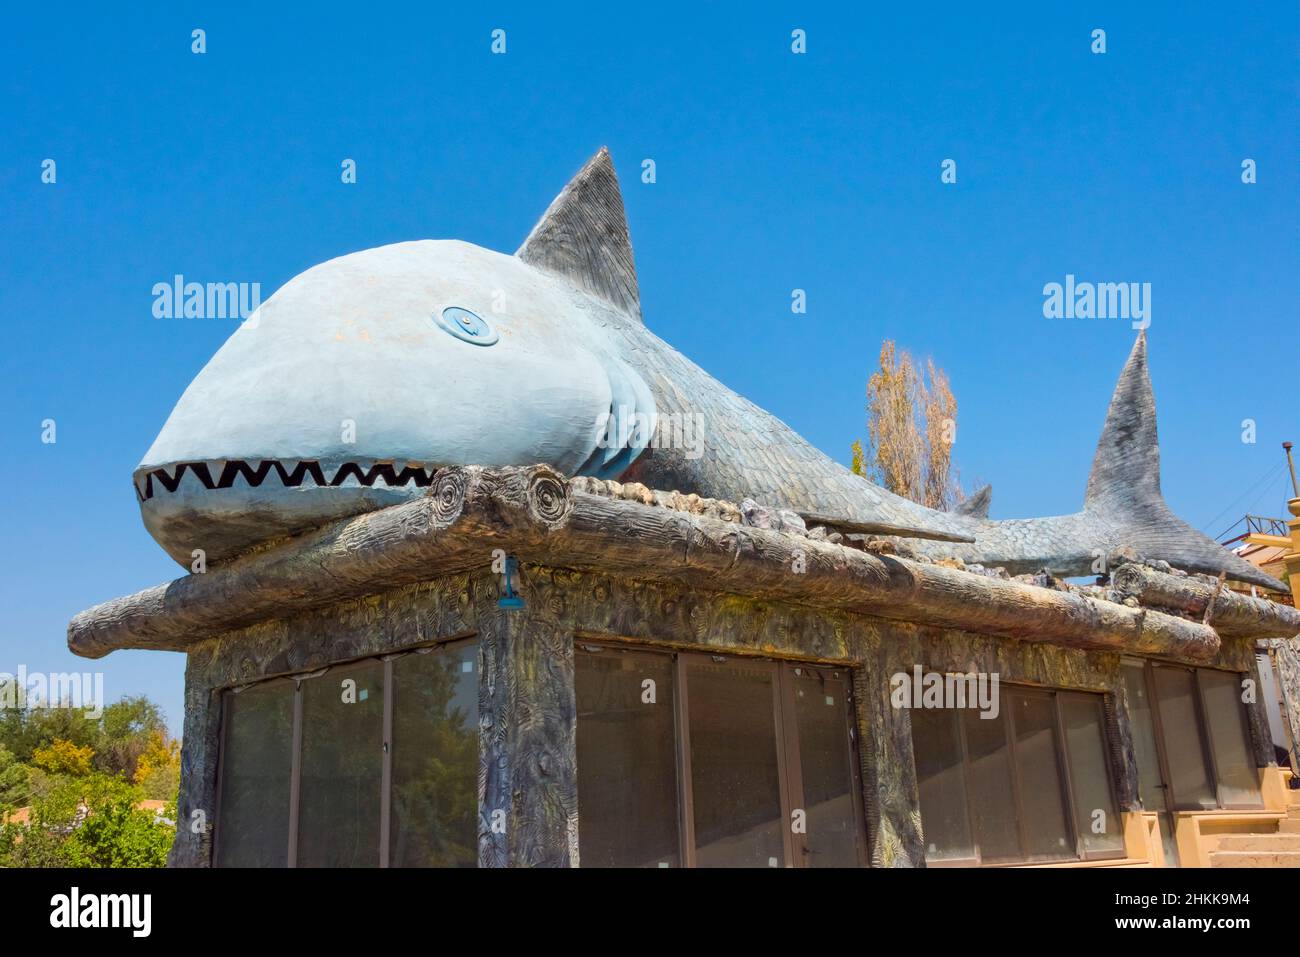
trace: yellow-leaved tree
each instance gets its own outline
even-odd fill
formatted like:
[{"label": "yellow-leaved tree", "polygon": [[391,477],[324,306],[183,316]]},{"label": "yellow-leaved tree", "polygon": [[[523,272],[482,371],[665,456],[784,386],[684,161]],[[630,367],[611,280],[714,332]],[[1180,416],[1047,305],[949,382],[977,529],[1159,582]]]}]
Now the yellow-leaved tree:
[{"label": "yellow-leaved tree", "polygon": [[870,375],[866,387],[868,444],[865,450],[860,440],[852,443],[852,470],[901,496],[935,509],[950,509],[964,498],[952,460],[952,447],[955,442],[957,405],[946,374],[928,358],[922,371],[907,350],[899,350],[891,339],[882,344],[878,368]]},{"label": "yellow-leaved tree", "polygon": [[150,733],[144,750],[137,761],[134,782],[142,788],[148,799],[175,800],[179,788],[180,768],[180,743],[166,734],[163,729],[156,729]]},{"label": "yellow-leaved tree", "polygon": [[65,739],[55,739],[48,746],[34,748],[31,764],[51,774],[65,774],[76,777],[88,775],[92,771],[91,762],[95,750],[89,746],[79,746]]}]

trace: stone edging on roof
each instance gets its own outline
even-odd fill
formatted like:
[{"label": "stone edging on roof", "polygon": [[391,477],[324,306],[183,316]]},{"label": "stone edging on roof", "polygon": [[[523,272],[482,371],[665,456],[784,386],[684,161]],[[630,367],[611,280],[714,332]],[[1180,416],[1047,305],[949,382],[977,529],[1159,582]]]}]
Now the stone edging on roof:
[{"label": "stone edging on roof", "polygon": [[[425,497],[339,521],[208,569],[80,612],[69,624],[68,645],[73,652],[92,659],[123,647],[180,651],[234,629],[488,565],[494,549],[503,549],[524,563],[590,569],[619,577],[682,583],[704,591],[841,610],[1016,639],[1195,660],[1211,659],[1221,646],[1218,632],[1201,621],[1136,606],[1131,596],[1084,593],[1075,586],[1050,587],[905,555],[906,543],[863,537],[855,542],[824,528],[808,529],[796,514],[767,509],[748,501],[741,505],[585,478],[569,479],[546,466],[489,469],[471,466],[441,469]],[[1232,619],[1247,634],[1250,616]]]}]

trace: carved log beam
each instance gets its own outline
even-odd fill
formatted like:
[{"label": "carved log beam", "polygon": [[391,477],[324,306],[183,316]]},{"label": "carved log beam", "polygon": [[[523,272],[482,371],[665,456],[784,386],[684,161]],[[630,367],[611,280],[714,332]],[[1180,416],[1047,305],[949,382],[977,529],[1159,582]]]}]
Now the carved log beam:
[{"label": "carved log beam", "polygon": [[1140,564],[1128,563],[1115,568],[1111,574],[1111,588],[1120,598],[1133,597],[1144,605],[1184,612],[1205,620],[1222,635],[1261,638],[1300,636],[1300,611],[1291,606],[1222,589],[1195,578],[1171,575]]},{"label": "carved log beam", "polygon": [[233,629],[491,563],[494,549],[504,549],[524,562],[595,570],[634,579],[678,582],[704,590],[736,594],[758,601],[783,601],[1070,647],[1116,650],[1200,660],[1216,655],[1220,642],[1213,628],[1170,615],[934,565],[868,553],[794,535],[578,491],[552,469],[540,467],[494,469],[467,467],[442,470],[425,498],[331,524],[280,545],[82,612],[69,624],[68,645],[76,654],[97,658],[117,648],[181,649]]}]

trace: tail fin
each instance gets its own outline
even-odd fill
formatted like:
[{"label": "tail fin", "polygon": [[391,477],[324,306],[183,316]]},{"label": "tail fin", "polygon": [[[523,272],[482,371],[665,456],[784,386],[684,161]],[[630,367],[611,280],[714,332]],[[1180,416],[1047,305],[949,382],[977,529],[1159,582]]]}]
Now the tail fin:
[{"label": "tail fin", "polygon": [[1286,585],[1247,562],[1178,518],[1168,507],[1161,494],[1155,404],[1148,369],[1145,330],[1139,334],[1117,384],[1099,441],[1085,495],[1084,510],[1113,529],[1116,546],[1130,546],[1144,558],[1162,560],[1182,569],[1213,574],[1225,573],[1229,578],[1283,592],[1288,591]]},{"label": "tail fin", "polygon": [[986,484],[971,495],[953,507],[953,513],[983,519],[988,519],[992,493],[991,485]]}]

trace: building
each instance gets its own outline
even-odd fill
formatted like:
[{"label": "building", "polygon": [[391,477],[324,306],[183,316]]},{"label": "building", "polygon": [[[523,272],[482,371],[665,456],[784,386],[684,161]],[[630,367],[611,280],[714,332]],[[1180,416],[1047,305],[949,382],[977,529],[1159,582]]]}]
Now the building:
[{"label": "building", "polygon": [[[1247,514],[1220,538],[1222,544],[1266,574],[1283,581],[1287,581],[1288,575],[1285,558],[1294,550],[1287,523],[1281,519]],[[1292,593],[1260,588],[1256,585],[1233,581],[1225,584],[1233,590],[1294,605]]]},{"label": "building", "polygon": [[[334,260],[293,280],[243,326],[190,387],[135,475],[147,527],[191,575],[80,613],[69,626],[69,647],[90,658],[124,647],[180,651],[188,655],[176,866],[874,866],[1300,863],[1300,816],[1271,734],[1255,643],[1300,633],[1300,611],[1223,588],[1224,576],[1285,590],[1285,586],[1182,524],[1161,500],[1145,337],[1139,337],[1108,413],[1083,512],[1003,523],[987,518],[987,496],[961,513],[938,513],[907,503],[836,466],[766,412],[740,399],[644,330],[617,180],[603,150],[561,194],[514,258],[461,244],[408,243]],[[664,430],[686,428],[697,412],[716,424],[700,443]],[[1278,686],[1294,690],[1300,672],[1290,643]],[[1070,584],[1098,562],[1098,584]],[[511,305],[499,315],[481,303],[497,295]]]}]

